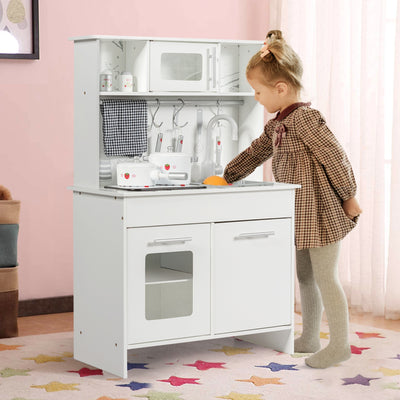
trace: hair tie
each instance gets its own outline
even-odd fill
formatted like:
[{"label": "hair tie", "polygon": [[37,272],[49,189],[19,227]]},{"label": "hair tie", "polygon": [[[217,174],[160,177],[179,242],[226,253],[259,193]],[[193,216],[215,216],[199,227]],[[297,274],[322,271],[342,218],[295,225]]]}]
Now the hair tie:
[{"label": "hair tie", "polygon": [[269,50],[267,42],[265,41],[263,46],[261,47],[260,52],[260,57],[263,58],[268,54],[270,53],[270,50]]}]

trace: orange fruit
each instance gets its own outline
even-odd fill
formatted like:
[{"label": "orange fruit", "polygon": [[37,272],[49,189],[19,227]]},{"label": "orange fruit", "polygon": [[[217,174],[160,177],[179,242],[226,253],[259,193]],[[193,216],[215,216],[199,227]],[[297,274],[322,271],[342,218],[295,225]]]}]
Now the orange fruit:
[{"label": "orange fruit", "polygon": [[210,185],[222,186],[223,185],[228,185],[228,184],[224,178],[219,176],[209,176],[211,177],[207,177],[203,182],[203,184]]}]

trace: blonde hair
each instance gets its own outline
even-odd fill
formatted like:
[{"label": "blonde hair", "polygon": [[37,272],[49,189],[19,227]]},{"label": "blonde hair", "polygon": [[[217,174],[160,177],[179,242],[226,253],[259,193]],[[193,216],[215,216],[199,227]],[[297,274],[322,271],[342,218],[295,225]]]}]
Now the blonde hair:
[{"label": "blonde hair", "polygon": [[302,90],[302,85],[301,81],[303,70],[301,59],[297,54],[285,41],[280,30],[270,30],[266,37],[266,42],[268,46],[269,53],[262,57],[261,56],[261,51],[257,52],[250,60],[247,66],[246,75],[249,76],[254,69],[259,69],[264,79],[265,85],[270,86],[279,80],[283,80],[297,91]]}]

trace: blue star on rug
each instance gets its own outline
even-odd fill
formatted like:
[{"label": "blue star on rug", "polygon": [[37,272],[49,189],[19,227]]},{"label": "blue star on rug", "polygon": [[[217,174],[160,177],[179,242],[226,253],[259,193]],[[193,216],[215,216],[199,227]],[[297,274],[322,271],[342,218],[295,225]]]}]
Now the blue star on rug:
[{"label": "blue star on rug", "polygon": [[370,386],[370,381],[372,380],[379,379],[381,378],[368,378],[358,374],[358,375],[352,378],[342,378],[343,382],[344,381],[343,385],[359,384],[362,385],[366,386]]},{"label": "blue star on rug", "polygon": [[267,365],[263,366],[264,365],[257,366],[255,367],[268,368],[272,371],[275,372],[277,372],[283,370],[291,370],[298,371],[298,369],[294,368],[296,365],[297,364],[287,365],[271,362]]},{"label": "blue star on rug", "polygon": [[134,382],[136,381],[132,381],[128,384],[120,384],[115,386],[124,387],[129,387],[132,391],[139,390],[143,388],[149,388],[150,386],[150,384],[146,383]]},{"label": "blue star on rug", "polygon": [[398,355],[395,357],[391,357],[391,359],[399,359],[400,361],[400,354],[396,354]]},{"label": "blue star on rug", "polygon": [[146,367],[147,363],[129,363],[128,361],[127,365],[127,369],[129,370],[134,369],[149,369]]}]

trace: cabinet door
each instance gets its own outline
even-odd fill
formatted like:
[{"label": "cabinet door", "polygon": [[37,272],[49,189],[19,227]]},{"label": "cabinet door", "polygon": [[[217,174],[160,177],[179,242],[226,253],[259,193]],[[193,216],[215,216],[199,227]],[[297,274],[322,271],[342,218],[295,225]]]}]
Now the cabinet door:
[{"label": "cabinet door", "polygon": [[250,221],[215,224],[214,236],[213,281],[213,332],[220,333],[248,330],[290,324],[291,320],[292,300],[292,244],[291,219],[277,219],[273,220]]},{"label": "cabinet door", "polygon": [[195,336],[210,334],[210,224],[197,224],[191,225],[136,228],[128,229],[128,285],[127,289],[128,297],[128,344]]}]

